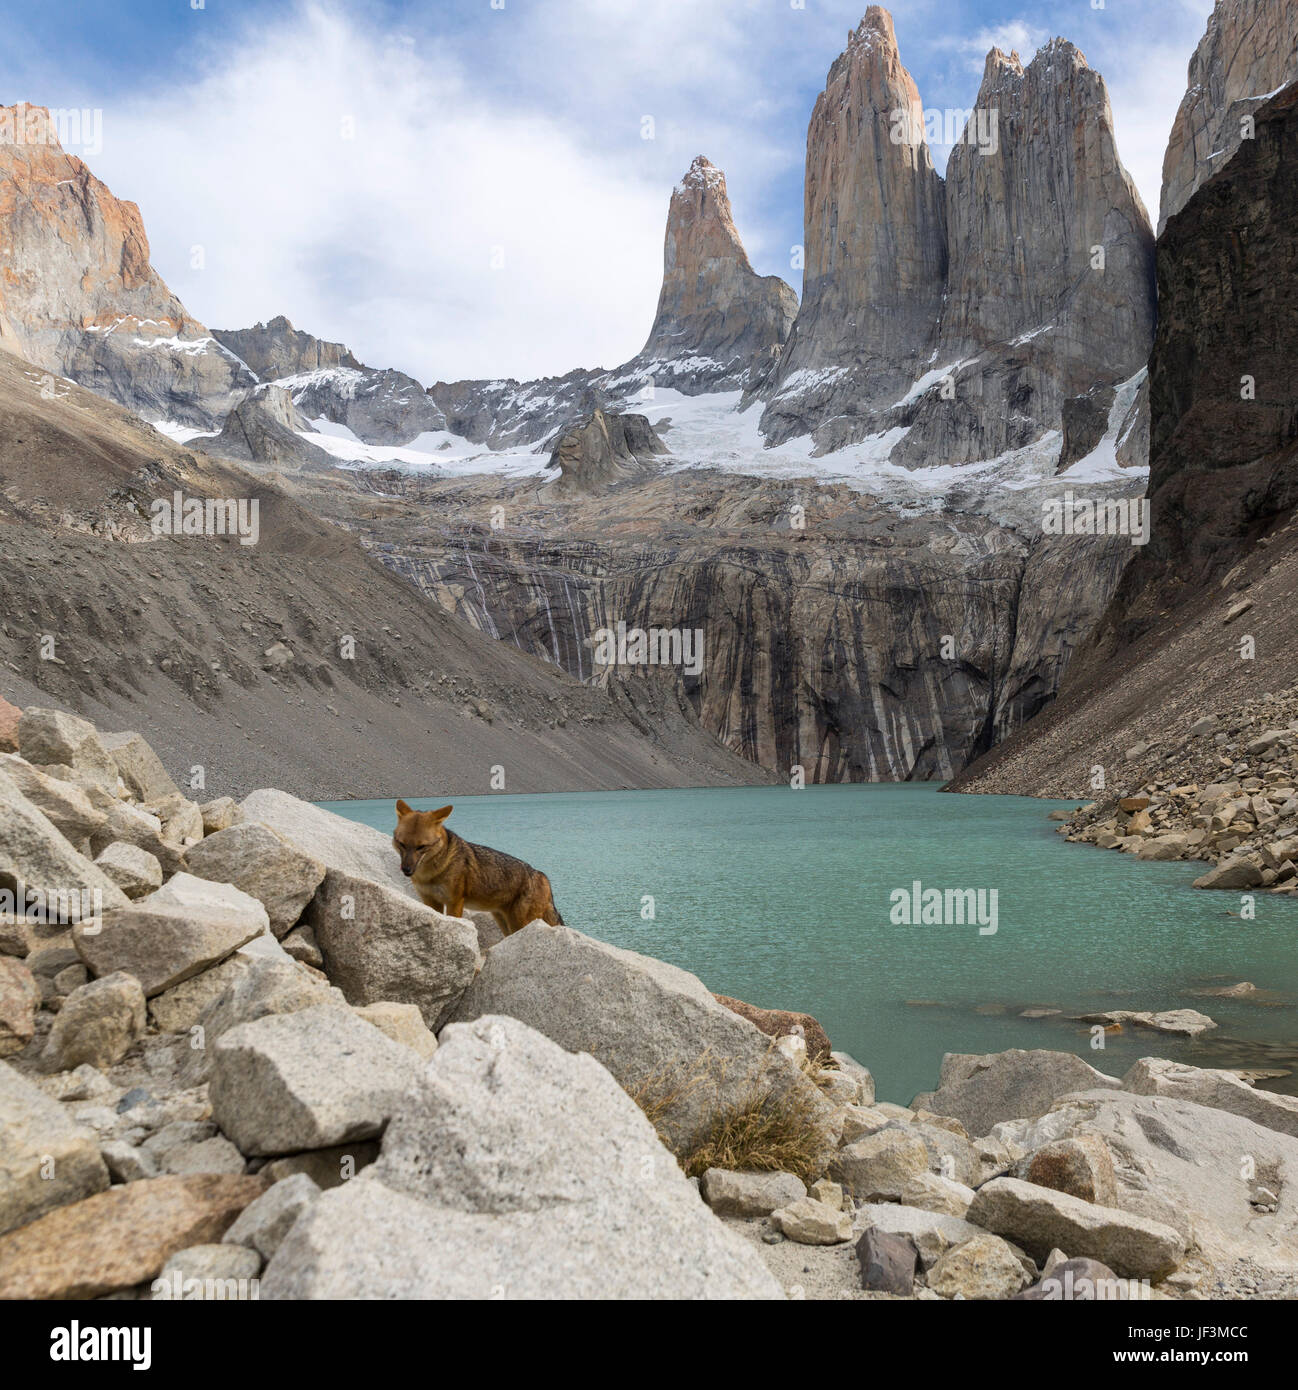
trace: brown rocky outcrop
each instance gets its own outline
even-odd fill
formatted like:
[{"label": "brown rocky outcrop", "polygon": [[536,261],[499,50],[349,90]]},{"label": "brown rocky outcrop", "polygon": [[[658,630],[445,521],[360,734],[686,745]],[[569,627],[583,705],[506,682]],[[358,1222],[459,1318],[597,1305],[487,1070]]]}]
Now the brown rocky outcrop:
[{"label": "brown rocky outcrop", "polygon": [[343,344],[324,341],[298,329],[283,315],[245,330],[213,330],[213,336],[244,362],[263,382],[323,369],[341,367],[360,369],[362,365]]},{"label": "brown rocky outcrop", "polygon": [[79,159],[63,152],[56,124],[45,109],[24,104],[0,109],[0,241],[7,255],[0,276],[0,310],[5,324],[0,344],[55,376],[66,376],[147,416],[211,428],[229,408],[239,390],[254,384],[250,373],[193,318],[150,266],[149,246],[137,206],[116,198]]},{"label": "brown rocky outcrop", "polygon": [[764,388],[763,431],[772,442],[805,433],[848,406],[860,412],[887,406],[906,391],[935,346],[948,256],[943,189],[924,136],[918,89],[900,58],[890,14],[872,5],[833,66],[813,111],[807,137],[804,220],[805,266],[802,303],[786,348]]},{"label": "brown rocky outcrop", "polygon": [[267,386],[248,393],[227,416],[220,432],[210,439],[196,439],[193,443],[205,452],[229,459],[266,464],[276,468],[298,468],[304,466],[332,469],[336,461],[327,452],[302,438],[300,433],[311,428],[286,390],[279,386]]},{"label": "brown rocky outcrop", "polygon": [[761,1032],[773,1038],[790,1035],[801,1036],[805,1040],[808,1060],[816,1062],[828,1062],[833,1047],[822,1025],[810,1014],[787,1010],[761,1008],[732,997],[717,994],[713,997],[723,1006],[754,1024]]},{"label": "brown rocky outcrop", "polygon": [[735,229],[724,173],[699,155],[671,196],[665,237],[664,277],[655,319],[647,341],[637,361],[661,384],[687,391],[730,389],[746,384],[754,373],[764,371],[780,353],[799,307],[796,292],[779,277],[756,275]]},{"label": "brown rocky outcrop", "polygon": [[1298,77],[1298,8],[1288,0],[1218,0],[1203,36],[1189,64],[1187,90],[1180,104],[1164,160],[1159,233],[1201,184],[1223,168],[1250,133],[1250,116],[1282,87]]},{"label": "brown rocky outcrop", "polygon": [[586,421],[562,434],[553,447],[549,467],[561,469],[561,475],[549,486],[558,495],[599,493],[611,486],[641,474],[652,465],[654,457],[669,452],[644,415],[609,413],[597,408]]}]

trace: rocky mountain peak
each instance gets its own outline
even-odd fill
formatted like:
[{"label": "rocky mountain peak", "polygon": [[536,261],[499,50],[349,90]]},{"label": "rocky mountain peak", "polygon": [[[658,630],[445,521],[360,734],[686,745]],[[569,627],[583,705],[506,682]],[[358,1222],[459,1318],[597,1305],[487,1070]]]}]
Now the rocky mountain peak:
[{"label": "rocky mountain peak", "polygon": [[829,71],[825,88],[816,101],[808,130],[804,206],[805,268],[803,302],[788,345],[769,384],[762,428],[774,443],[814,427],[817,418],[844,407],[865,413],[898,398],[915,378],[935,343],[946,268],[946,233],[943,188],[925,139],[918,88],[901,61],[890,14],[872,6]]},{"label": "rocky mountain peak", "polygon": [[1175,119],[1164,161],[1159,230],[1184,206],[1196,189],[1229,161],[1249,135],[1251,114],[1283,87],[1298,78],[1298,7],[1289,0],[1218,0],[1188,68],[1188,87]]},{"label": "rocky mountain peak", "polygon": [[1013,50],[1008,54],[995,45],[989,52],[985,60],[982,90],[986,91],[990,84],[995,83],[1001,74],[1021,76],[1024,69],[1018,50]]},{"label": "rocky mountain peak", "polygon": [[213,330],[215,338],[247,364],[262,382],[338,366],[361,370],[362,366],[344,344],[324,341],[295,328],[288,318],[282,315],[244,330]]},{"label": "rocky mountain peak", "polygon": [[996,50],[989,55],[973,115],[947,161],[946,186],[949,276],[936,361],[955,377],[954,401],[924,398],[895,459],[915,465],[928,461],[963,462],[998,456],[1061,426],[1064,402],[1101,384],[1109,388],[1139,372],[1147,359],[1154,327],[1153,238],[1144,204],[1118,156],[1108,95],[1103,79],[1071,42],[1057,37],[1042,47],[1027,65]]},{"label": "rocky mountain peak", "polygon": [[61,148],[58,124],[45,108],[21,104],[0,108],[0,242],[6,253],[0,309],[5,325],[0,342],[45,370],[68,377],[147,416],[208,426],[218,420],[251,378],[187,311],[150,265],[149,245],[137,205],[117,198],[79,159]]},{"label": "rocky mountain peak", "polygon": [[636,365],[651,373],[657,381],[689,392],[744,385],[756,371],[765,369],[786,340],[797,309],[797,294],[778,276],[759,276],[753,269],[734,223],[724,173],[700,154],[672,192],[665,235],[663,281],[653,327]]}]

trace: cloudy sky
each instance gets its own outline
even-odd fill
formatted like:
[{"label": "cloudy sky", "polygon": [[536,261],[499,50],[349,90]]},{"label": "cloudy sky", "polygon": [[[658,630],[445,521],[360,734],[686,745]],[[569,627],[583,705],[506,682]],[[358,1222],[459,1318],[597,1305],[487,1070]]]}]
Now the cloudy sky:
[{"label": "cloudy sky", "polygon": [[[623,361],[641,347],[653,316],[661,270],[663,224],[671,188],[698,152],[725,169],[738,227],[757,269],[799,283],[789,255],[800,239],[806,122],[827,70],[866,8],[862,0],[191,0],[64,0],[8,15],[0,65],[0,101],[102,110],[102,147],[77,150],[118,195],[141,205],[157,267],[195,315],[214,327],[242,327],[284,312],[301,328],[348,343],[364,362],[400,367],[421,379],[534,375]],[[1121,152],[1155,218],[1164,146],[1211,0],[897,0],[892,6],[901,52],[929,109],[973,106],[986,51],[993,43],[1029,54],[1056,33],[1073,40],[1108,81]]]}]

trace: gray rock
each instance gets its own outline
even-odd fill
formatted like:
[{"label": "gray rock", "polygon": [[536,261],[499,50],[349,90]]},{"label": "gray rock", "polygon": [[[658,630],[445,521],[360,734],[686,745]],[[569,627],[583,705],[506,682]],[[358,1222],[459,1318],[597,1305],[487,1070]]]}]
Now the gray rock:
[{"label": "gray rock", "polygon": [[270,828],[254,822],[245,822],[206,837],[187,851],[186,860],[191,872],[201,878],[232,884],[262,902],[269,916],[271,931],[280,939],[296,924],[325,875],[325,864],[301,851]]},{"label": "gray rock", "polygon": [[741,1172],[712,1168],[703,1173],[700,1185],[701,1195],[714,1212],[721,1216],[750,1217],[766,1216],[777,1209],[805,1197],[807,1193],[806,1185],[796,1175],[782,1172]]},{"label": "gray rock", "polygon": [[560,475],[545,491],[557,496],[598,495],[615,485],[643,475],[653,467],[653,458],[668,451],[644,415],[624,414],[597,410],[559,435],[550,454],[549,468],[561,470]]},{"label": "gray rock", "polygon": [[1086,1258],[1056,1260],[1043,1268],[1042,1279],[1012,1296],[1019,1301],[1124,1301],[1140,1299],[1144,1293],[1137,1281],[1120,1279],[1110,1268],[1097,1260]]},{"label": "gray rock", "polygon": [[888,1202],[861,1206],[858,1211],[858,1220],[866,1229],[903,1236],[913,1243],[925,1268],[929,1268],[947,1250],[981,1233],[980,1228],[963,1218]]},{"label": "gray rock", "polygon": [[632,1095],[654,1110],[656,1126],[677,1153],[687,1153],[704,1141],[721,1115],[752,1104],[796,1108],[815,1145],[821,1144],[827,1158],[838,1135],[836,1112],[801,1070],[750,1023],[720,1005],[696,977],[672,965],[601,943],[570,928],[535,922],[494,947],[454,1013],[457,1022],[497,1013],[521,1020],[570,1051],[590,1051]]},{"label": "gray rock", "polygon": [[77,852],[51,821],[22,796],[12,780],[0,770],[0,887],[16,893],[18,886],[43,895],[43,909],[58,920],[74,921],[93,916],[98,909],[111,910],[128,902],[121,890],[92,862]]},{"label": "gray rock", "polygon": [[1226,1111],[1283,1134],[1298,1138],[1298,1098],[1255,1089],[1231,1071],[1198,1068],[1160,1058],[1143,1058],[1122,1077],[1122,1088],[1135,1094],[1167,1096]]},{"label": "gray rock", "polygon": [[93,833],[90,839],[91,850],[98,855],[114,842],[125,842],[145,851],[158,860],[166,876],[182,871],[184,864],[182,852],[178,844],[164,837],[164,826],[160,818],[141,808],[113,798],[101,790],[97,794],[92,790],[91,797],[106,816],[105,825]]},{"label": "gray rock", "polygon": [[943,1060],[938,1090],[927,1101],[926,1109],[959,1119],[971,1136],[985,1136],[1001,1121],[1042,1115],[1063,1095],[1105,1087],[1119,1090],[1120,1082],[1096,1070],[1073,1053],[1012,1049],[1000,1053],[984,1055],[947,1054]]},{"label": "gray rock", "polygon": [[425,1061],[437,1051],[437,1039],[424,1023],[418,1008],[414,1005],[383,1001],[368,1005],[354,1007],[354,1013],[377,1028],[392,1040],[409,1048]]},{"label": "gray rock", "polygon": [[856,1080],[861,1087],[861,1095],[857,1103],[864,1106],[872,1106],[875,1100],[875,1084],[871,1072],[847,1053],[835,1050],[831,1055],[832,1060],[837,1063],[840,1071]]},{"label": "gray rock", "polygon": [[32,1222],[47,1211],[97,1193],[109,1185],[109,1175],[101,1157],[98,1138],[92,1131],[71,1121],[64,1109],[6,1063],[0,1062],[0,1234]]},{"label": "gray rock", "polygon": [[102,1157],[114,1182],[123,1183],[158,1177],[160,1170],[153,1154],[119,1139],[104,1143],[101,1147]]},{"label": "gray rock", "polygon": [[17,756],[0,757],[0,768],[11,780],[23,796],[44,815],[74,847],[79,847],[106,824],[106,814],[95,807],[85,792],[74,783],[59,780],[47,775]]},{"label": "gray rock", "polygon": [[96,857],[95,863],[123,892],[128,899],[136,900],[162,887],[163,883],[162,865],[155,856],[147,851],[127,842],[118,841],[108,844]]},{"label": "gray rock", "polygon": [[329,1190],[347,1182],[378,1160],[379,1146],[377,1140],[361,1140],[342,1145],[292,1155],[271,1160],[260,1172],[270,1181],[278,1185],[298,1175],[306,1175],[323,1190]]},{"label": "gray rock", "polygon": [[196,803],[177,792],[151,802],[147,809],[162,822],[161,836],[166,843],[177,846],[190,845],[203,838],[204,833],[201,809]]},{"label": "gray rock", "polygon": [[981,1233],[955,1246],[940,1257],[928,1273],[928,1287],[944,1298],[962,1298],[968,1300],[995,1300],[1011,1298],[1030,1280],[1018,1257],[1008,1243],[994,1235]]},{"label": "gray rock", "polygon": [[771,1213],[771,1223],[776,1230],[795,1243],[809,1245],[836,1245],[851,1239],[853,1228],[853,1215],[810,1198],[801,1198]]},{"label": "gray rock", "polygon": [[35,1035],[37,1011],[41,1002],[41,990],[35,977],[25,964],[11,956],[0,956],[0,1058],[23,1051]]},{"label": "gray rock", "polygon": [[319,948],[314,932],[309,926],[299,925],[282,938],[281,944],[288,955],[296,961],[322,970],[324,966],[324,957]]},{"label": "gray rock", "polygon": [[112,757],[119,775],[129,791],[137,800],[152,803],[166,797],[180,794],[179,789],[152,748],[140,733],[128,731],[101,735],[101,742]]},{"label": "gray rock", "polygon": [[78,962],[67,966],[52,976],[53,988],[61,1000],[89,982],[89,973],[84,965]]},{"label": "gray rock", "polygon": [[24,710],[18,729],[19,752],[28,763],[65,765],[111,789],[117,786],[118,771],[115,761],[92,724],[80,717],[55,710],[31,707]]},{"label": "gray rock", "polygon": [[884,1231],[877,1227],[868,1227],[859,1239],[855,1248],[860,1267],[862,1287],[867,1290],[883,1292],[908,1298],[913,1292],[915,1271],[918,1255],[915,1245],[909,1237]]},{"label": "gray rock", "polygon": [[124,970],[139,979],[147,996],[153,997],[222,961],[242,945],[269,928],[266,912],[259,902],[229,885],[216,885],[181,874],[153,894],[105,913],[99,929],[79,924],[73,935],[76,950],[95,976]]},{"label": "gray rock", "polygon": [[327,1005],[346,1007],[341,994],[313,977],[292,962],[257,958],[240,958],[240,967],[220,994],[203,1011],[193,1037],[184,1070],[186,1084],[198,1085],[210,1077],[215,1044],[232,1027],[268,1016],[288,1014],[301,1009]]},{"label": "gray rock", "polygon": [[200,810],[205,835],[214,834],[240,823],[243,818],[243,813],[239,805],[233,798],[227,796],[214,799],[201,805]]},{"label": "gray rock", "polygon": [[903,1130],[888,1128],[867,1136],[839,1150],[829,1165],[829,1176],[858,1200],[870,1203],[881,1201],[903,1201],[903,1194],[914,1180],[928,1174],[929,1153],[922,1139],[909,1135]]},{"label": "gray rock", "polygon": [[321,1190],[307,1174],[300,1173],[274,1183],[272,1187],[243,1211],[223,1237],[224,1242],[249,1247],[256,1250],[264,1260],[270,1261],[297,1219],[320,1195]]},{"label": "gray rock", "polygon": [[157,995],[148,1002],[149,1020],[161,1032],[185,1033],[199,1023],[204,1014],[249,967],[247,958],[236,952],[218,964]]},{"label": "gray rock", "polygon": [[1171,1227],[1115,1208],[1105,1208],[1058,1191],[1003,1176],[980,1188],[969,1211],[970,1221],[1015,1242],[1030,1254],[1043,1259],[1055,1246],[1102,1261],[1123,1276],[1160,1280],[1183,1260],[1187,1245],[1182,1235]]},{"label": "gray rock", "polygon": [[377,882],[330,867],[305,916],[325,961],[325,971],[351,1004],[362,1005],[387,1001],[416,1004],[429,1028],[435,1031],[448,1019],[481,963],[475,928],[465,919],[448,917]]},{"label": "gray rock", "polygon": [[210,1092],[214,1118],[244,1155],[280,1155],[378,1136],[420,1072],[419,1059],[347,1010],[324,1004],[287,1014],[271,1015],[228,1029],[215,1044]]},{"label": "gray rock", "polygon": [[134,1041],[144,1032],[147,1020],[145,996],[139,980],[130,974],[119,971],[84,984],[67,996],[55,1020],[42,1055],[42,1065],[46,1071],[68,1071],[86,1063],[104,1071],[123,1058]]},{"label": "gray rock", "polygon": [[161,1165],[164,1172],[179,1175],[210,1173],[243,1173],[246,1166],[244,1158],[237,1148],[226,1137],[215,1135],[192,1143],[182,1143],[171,1146],[162,1158]]},{"label": "gray rock", "polygon": [[1263,877],[1261,868],[1246,857],[1235,855],[1223,860],[1193,882],[1193,887],[1207,889],[1247,889],[1261,886]]},{"label": "gray rock", "polygon": [[257,1298],[256,1280],[262,1265],[261,1256],[244,1246],[223,1244],[195,1245],[171,1255],[150,1287],[150,1298],[156,1301],[233,1301]]},{"label": "gray rock", "polygon": [[404,896],[417,900],[413,889],[400,870],[399,858],[393,848],[391,838],[370,827],[351,821],[275,789],[261,789],[248,794],[240,806],[244,819],[269,826],[304,853],[324,862],[328,868],[383,884]]},{"label": "gray rock", "polygon": [[755,1249],[720,1224],[697,1195],[633,1101],[589,1055],[567,1053],[513,1019],[486,1018],[445,1029],[438,1053],[388,1127],[379,1164],[316,1201],[288,1233],[264,1275],[263,1297],[372,1297],[635,1298],[779,1298],[781,1292]]},{"label": "gray rock", "polygon": [[1277,1213],[1259,1221],[1251,1205],[1253,1186],[1247,1172],[1277,1192],[1298,1180],[1298,1141],[1228,1112],[1171,1097],[1092,1092],[1076,1096],[1036,1120],[1008,1123],[997,1128],[999,1134],[1029,1150],[1054,1139],[1090,1133],[1102,1136],[1113,1154],[1121,1207],[1176,1228],[1215,1265],[1247,1260],[1266,1266],[1275,1266],[1281,1249],[1298,1245],[1298,1210],[1283,1201]]}]

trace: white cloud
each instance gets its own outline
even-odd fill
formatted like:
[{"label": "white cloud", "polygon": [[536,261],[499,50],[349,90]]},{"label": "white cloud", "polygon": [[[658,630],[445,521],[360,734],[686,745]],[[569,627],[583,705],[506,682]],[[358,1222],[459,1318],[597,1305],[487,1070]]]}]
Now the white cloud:
[{"label": "white cloud", "polygon": [[[140,202],[158,268],[195,315],[215,327],[240,327],[281,312],[316,335],[345,340],[363,361],[401,367],[427,381],[446,375],[533,375],[598,361],[610,366],[637,351],[650,326],[660,278],[664,198],[643,174],[584,149],[553,121],[501,109],[481,96],[454,62],[432,47],[357,27],[343,13],[311,3],[292,23],[256,31],[192,82],[107,111],[108,143],[94,167],[117,194]],[[206,268],[190,269],[194,246],[202,247]]]},{"label": "white cloud", "polygon": [[983,29],[971,36],[954,41],[967,58],[968,65],[973,71],[982,72],[988,52],[997,47],[1007,54],[1017,50],[1025,65],[1050,36],[1047,31],[1020,20],[1012,20],[998,26]]}]

